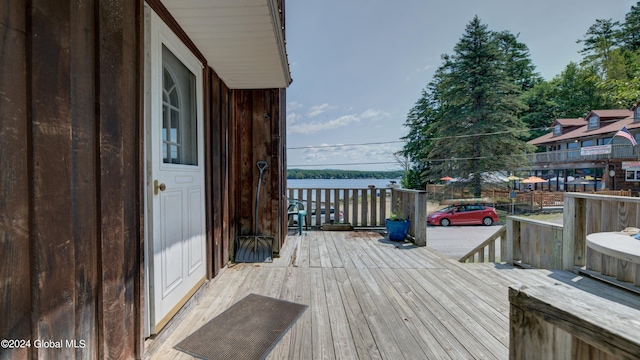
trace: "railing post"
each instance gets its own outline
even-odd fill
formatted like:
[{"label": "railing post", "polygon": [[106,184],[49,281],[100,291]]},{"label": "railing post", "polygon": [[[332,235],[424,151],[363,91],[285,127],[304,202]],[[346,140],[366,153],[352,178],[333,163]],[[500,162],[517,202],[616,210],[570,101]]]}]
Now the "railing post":
[{"label": "railing post", "polygon": [[[576,238],[584,235],[584,225],[581,219],[578,218],[579,212],[578,208],[579,204],[578,198],[571,196],[567,193],[564,196],[563,225],[563,240],[562,269],[565,270],[572,271],[575,264],[574,262]],[[583,224],[582,231],[579,227]]]},{"label": "railing post", "polygon": [[506,229],[506,233],[505,240],[501,242],[501,260],[508,264],[513,265],[514,263],[514,255],[513,257],[514,244],[516,240],[519,235],[519,231],[515,227],[520,225],[511,218],[507,217]]},{"label": "railing post", "polygon": [[420,246],[427,246],[427,193],[424,191],[420,191],[415,194],[415,212],[414,210],[415,217],[414,222],[415,220],[415,245]]}]

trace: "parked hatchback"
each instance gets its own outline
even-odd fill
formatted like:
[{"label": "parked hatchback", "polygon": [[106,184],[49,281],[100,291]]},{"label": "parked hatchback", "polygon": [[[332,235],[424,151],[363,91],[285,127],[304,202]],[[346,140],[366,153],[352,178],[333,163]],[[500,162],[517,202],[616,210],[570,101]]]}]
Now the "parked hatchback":
[{"label": "parked hatchback", "polygon": [[429,214],[427,218],[427,223],[430,225],[439,225],[443,226],[456,225],[484,225],[489,226],[498,221],[498,217],[495,208],[481,205],[453,205]]}]

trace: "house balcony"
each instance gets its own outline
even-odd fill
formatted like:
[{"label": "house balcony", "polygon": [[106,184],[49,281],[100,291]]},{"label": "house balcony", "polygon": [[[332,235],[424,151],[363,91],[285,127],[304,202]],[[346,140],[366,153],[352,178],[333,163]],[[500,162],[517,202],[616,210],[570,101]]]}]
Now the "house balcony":
[{"label": "house balcony", "polygon": [[599,146],[598,149],[581,148],[564,150],[550,151],[538,153],[526,154],[524,155],[529,161],[534,170],[552,169],[575,168],[603,167],[605,161],[614,159],[627,160],[639,159],[640,151],[629,144],[614,144],[610,146],[610,152],[607,148]]}]

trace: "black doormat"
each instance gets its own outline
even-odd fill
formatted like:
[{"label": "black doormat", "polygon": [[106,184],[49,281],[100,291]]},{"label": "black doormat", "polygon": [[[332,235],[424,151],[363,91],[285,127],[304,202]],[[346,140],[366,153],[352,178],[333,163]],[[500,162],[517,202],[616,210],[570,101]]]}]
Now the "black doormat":
[{"label": "black doormat", "polygon": [[288,330],[309,306],[255,294],[250,294],[213,319],[175,346],[179,350],[202,359],[218,359],[222,360],[239,359],[264,359]]}]

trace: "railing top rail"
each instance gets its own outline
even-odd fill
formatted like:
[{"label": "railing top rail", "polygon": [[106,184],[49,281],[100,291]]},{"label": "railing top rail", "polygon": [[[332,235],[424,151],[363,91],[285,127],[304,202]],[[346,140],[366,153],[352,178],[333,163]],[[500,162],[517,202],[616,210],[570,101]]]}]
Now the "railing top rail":
[{"label": "railing top rail", "polygon": [[477,253],[482,250],[486,247],[492,242],[501,237],[506,237],[506,226],[504,225],[499,229],[485,241],[469,252],[458,260],[460,262],[464,262],[472,257]]},{"label": "railing top rail", "polygon": [[384,187],[377,187],[373,186],[365,187],[319,187],[312,186],[308,187],[287,187],[287,189],[296,190],[305,190],[309,189],[316,190],[318,189],[323,190],[364,190],[373,189],[371,188],[379,189],[392,190],[392,188]]},{"label": "railing top rail", "polygon": [[636,197],[624,196],[608,195],[590,194],[578,192],[565,192],[564,195],[565,198],[579,198],[597,200],[611,200],[622,201],[627,202],[640,203],[640,198]]},{"label": "railing top rail", "polygon": [[507,216],[507,219],[511,219],[517,221],[532,224],[546,227],[557,228],[563,228],[563,225],[561,224],[554,223],[541,220],[525,218],[526,217],[516,216]]},{"label": "railing top rail", "polygon": [[413,194],[425,193],[428,191],[424,190],[418,190],[408,189],[396,188],[392,188],[393,191],[396,191],[406,193],[415,193]]}]

